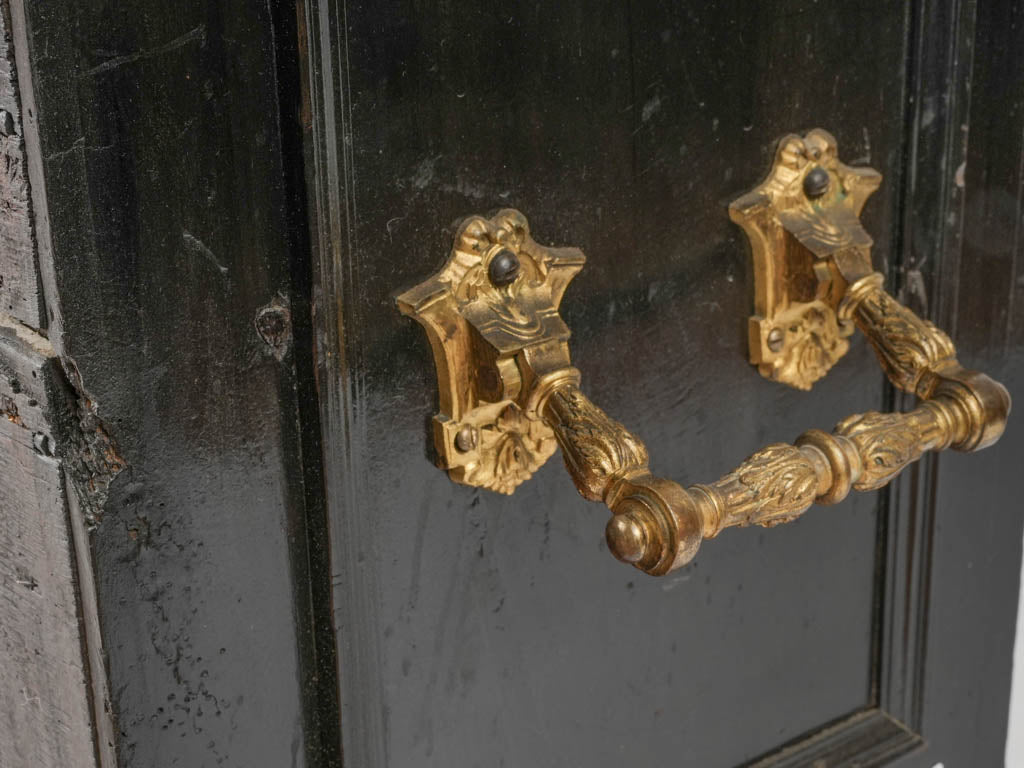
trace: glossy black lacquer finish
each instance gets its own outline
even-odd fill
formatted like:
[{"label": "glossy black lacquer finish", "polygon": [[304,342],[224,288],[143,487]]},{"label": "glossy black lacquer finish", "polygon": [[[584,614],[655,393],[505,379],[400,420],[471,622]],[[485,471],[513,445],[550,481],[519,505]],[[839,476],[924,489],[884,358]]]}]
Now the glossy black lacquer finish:
[{"label": "glossy black lacquer finish", "polygon": [[91,547],[121,766],[339,766],[358,767],[691,765],[829,765],[974,766],[1001,763],[1022,523],[1012,481],[1024,444],[1015,416],[1002,443],[977,456],[946,455],[911,469],[889,493],[859,495],[775,530],[735,530],[706,545],[695,564],[657,581],[616,562],[601,543],[606,511],[578,497],[556,457],[511,498],[456,486],[430,464],[428,426],[438,395],[423,331],[397,312],[392,298],[439,267],[458,217],[512,205],[526,212],[539,242],[583,247],[590,260],[562,304],[586,392],[648,442],[655,471],[688,483],[714,479],[757,448],[866,409],[908,406],[889,392],[864,340],[809,394],[765,382],[745,360],[752,285],[748,247],[725,206],[762,179],[780,135],[821,125],[836,133],[845,161],[877,167],[886,179],[864,212],[879,266],[907,302],[951,331],[965,362],[992,372],[1024,403],[1024,263],[1020,251],[1024,94],[1021,90],[1022,21],[1010,2],[718,3],[590,0],[532,4],[304,1],[297,3],[13,0],[32,76],[44,187],[34,189],[41,264],[47,264],[49,327],[80,397],[92,404],[124,470],[97,480]]},{"label": "glossy black lacquer finish", "polygon": [[[1024,431],[1019,410],[1024,402],[1024,247],[1021,239],[1024,204],[1024,66],[1024,10],[1016,3],[965,3],[944,20],[935,15],[924,24],[947,22],[942,35],[957,34],[961,41],[924,76],[934,78],[918,105],[922,137],[929,134],[916,171],[918,186],[945,203],[940,216],[914,222],[915,211],[908,210],[907,286],[915,279],[913,267],[920,269],[929,312],[957,341],[963,363],[984,368],[1006,383],[1017,406],[1001,443],[979,456],[943,455],[928,479],[918,511],[933,509],[931,601],[928,609],[927,662],[922,694],[922,729],[930,744],[926,754],[905,764],[929,768],[941,760],[946,765],[1002,765],[1014,634],[1013,616],[1019,576],[1021,520],[1024,512],[1015,483],[1024,455]],[[935,124],[927,127],[930,107],[937,110],[939,127],[947,119],[944,138]],[[945,70],[958,85],[954,92],[939,80]],[[944,140],[949,154],[944,159],[931,153]],[[940,56],[934,49],[922,58]]]},{"label": "glossy black lacquer finish", "polygon": [[863,339],[811,394],[765,382],[745,361],[752,286],[748,245],[726,217],[726,204],[761,180],[781,134],[821,125],[836,133],[844,161],[877,167],[886,179],[864,212],[879,267],[905,301],[950,329],[968,363],[990,370],[1022,397],[1019,304],[1020,100],[1011,4],[935,3],[556,3],[523,7],[308,0],[310,177],[319,261],[320,368],[345,752],[352,765],[741,765],[884,765],[997,765],[1003,751],[1022,514],[1007,483],[1021,449],[1012,421],[1005,442],[982,454],[925,461],[884,493],[863,494],[777,529],[732,531],[704,547],[695,564],[657,581],[613,561],[600,540],[605,511],[579,499],[556,459],[510,499],[454,485],[429,463],[428,419],[437,406],[432,362],[422,330],[396,313],[392,297],[438,268],[458,217],[512,205],[527,213],[539,242],[582,246],[590,260],[562,302],[575,362],[593,399],[648,441],[654,470],[687,482],[713,479],[757,448],[866,409],[909,406],[891,394]]},{"label": "glossy black lacquer finish", "polygon": [[[307,486],[302,466],[319,464],[306,456],[298,422],[310,390],[309,273],[304,218],[289,179],[302,166],[286,164],[279,109],[297,98],[294,16],[253,2],[60,2],[15,2],[25,7],[19,42],[27,46],[32,67],[46,205],[36,222],[51,231],[54,284],[50,330],[112,443],[108,448],[125,466],[116,476],[94,478],[93,511],[97,519],[90,538],[121,766],[293,766],[337,763],[333,662],[328,656],[325,694],[319,689],[313,605],[328,577],[316,571],[317,550],[307,546],[307,499],[320,500],[319,488]],[[292,68],[291,87],[279,90],[278,74]],[[314,406],[308,434],[317,436]]]},{"label": "glossy black lacquer finish", "polygon": [[[748,246],[726,215],[726,204],[762,179],[780,135],[820,125],[836,132],[844,160],[881,169],[886,181],[865,210],[865,225],[876,237],[875,259],[913,304],[940,294],[934,269],[957,258],[959,242],[938,237],[959,203],[953,160],[962,144],[959,102],[943,100],[968,77],[975,8],[861,4],[558,3],[499,9],[484,3],[438,6],[393,2],[308,2],[312,213],[320,259],[318,319],[329,513],[331,521],[345,753],[354,765],[608,765],[676,762],[701,766],[736,766],[791,743],[773,764],[880,765],[935,735],[949,751],[919,753],[911,762],[961,753],[985,761],[1002,750],[1005,686],[980,741],[942,716],[948,705],[930,699],[929,682],[944,670],[925,666],[937,609],[967,599],[988,607],[993,633],[1011,633],[1021,517],[999,507],[999,484],[988,486],[994,542],[938,497],[948,484],[969,497],[981,467],[995,476],[1011,464],[1013,446],[925,465],[888,494],[863,494],[775,530],[732,531],[704,547],[695,564],[662,580],[647,578],[612,560],[601,542],[605,511],[579,499],[556,459],[511,498],[456,486],[429,464],[428,420],[437,406],[432,362],[422,331],[393,307],[393,294],[430,275],[448,252],[453,222],[463,215],[513,205],[526,213],[540,242],[581,246],[590,260],[562,302],[575,361],[594,400],[647,440],[654,470],[687,482],[715,479],[755,449],[867,409],[895,405],[863,340],[810,394],[764,381],[745,360],[752,287]],[[1007,578],[986,587],[932,581],[934,561],[953,540],[962,548],[945,567],[998,551]],[[966,352],[971,363],[999,368],[990,351]],[[988,662],[1005,674],[1010,656],[1002,644]],[[807,743],[800,740],[845,717],[847,724]],[[957,277],[943,275],[944,297],[956,301]],[[967,26],[946,27],[949,15],[965,17]]]}]

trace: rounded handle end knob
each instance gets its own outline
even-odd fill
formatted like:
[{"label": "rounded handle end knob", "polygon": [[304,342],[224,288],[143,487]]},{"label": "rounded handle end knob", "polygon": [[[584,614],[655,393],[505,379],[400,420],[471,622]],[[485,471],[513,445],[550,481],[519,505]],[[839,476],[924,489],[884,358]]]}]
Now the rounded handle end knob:
[{"label": "rounded handle end knob", "polygon": [[606,529],[606,540],[612,554],[621,561],[634,564],[643,559],[647,551],[648,538],[645,526],[631,514],[627,513],[613,516],[608,522]]},{"label": "rounded handle end knob", "polygon": [[606,540],[610,550],[616,558],[652,575],[661,575],[688,563],[696,553],[702,539],[702,518],[691,497],[676,483],[643,473],[622,480],[614,486],[608,501],[613,514],[606,527]]}]

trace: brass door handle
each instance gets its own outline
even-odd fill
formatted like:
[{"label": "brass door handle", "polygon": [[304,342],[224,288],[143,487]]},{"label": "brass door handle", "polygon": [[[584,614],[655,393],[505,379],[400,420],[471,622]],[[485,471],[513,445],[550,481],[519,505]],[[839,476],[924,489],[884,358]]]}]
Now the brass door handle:
[{"label": "brass door handle", "polygon": [[570,365],[567,327],[557,312],[565,288],[585,262],[579,249],[539,247],[530,237],[526,218],[508,209],[490,219],[472,216],[459,228],[449,260],[438,274],[398,297],[399,308],[425,326],[431,342],[439,384],[440,412],[433,421],[438,462],[458,482],[511,494],[560,446],[573,483],[585,498],[604,502],[612,512],[605,534],[613,555],[652,575],[662,575],[691,561],[702,541],[733,525],[774,525],[795,519],[814,503],[835,504],[852,490],[878,489],[928,450],[978,450],[995,442],[1003,432],[1011,403],[1006,389],[986,375],[960,367],[950,337],[897,302],[882,289],[883,277],[870,268],[870,239],[859,224],[860,209],[881,178],[869,169],[851,169],[837,161],[834,138],[820,130],[783,139],[770,177],[729,209],[751,238],[755,262],[756,313],[751,320],[751,358],[765,377],[807,389],[845,352],[854,326],[867,336],[892,384],[923,400],[911,413],[869,413],[847,417],[831,432],[806,431],[792,445],[774,444],[760,450],[715,483],[688,487],[651,475],[645,445],[591,402],[579,389],[580,372]]},{"label": "brass door handle", "polygon": [[[951,448],[970,452],[992,445],[1002,434],[1010,408],[1010,399],[1005,387],[985,375],[959,366],[952,343],[946,335],[899,304],[881,289],[882,277],[875,272],[852,286],[844,307],[873,344],[891,381],[902,390],[915,393],[925,401],[911,412],[886,414],[874,412],[854,415],[842,420],[831,433],[811,429],[798,437],[794,445],[772,444],[749,457],[736,469],[712,484],[688,487],[687,517],[696,517],[701,527],[685,550],[695,551],[700,539],[713,537],[728,526],[756,524],[770,526],[794,520],[814,503],[833,504],[845,498],[851,489],[866,491],[882,487],[909,464],[919,459],[925,452]],[[607,529],[608,544],[617,556],[655,574],[667,571],[644,568],[659,544],[658,523],[647,511],[634,510],[612,518]]]}]

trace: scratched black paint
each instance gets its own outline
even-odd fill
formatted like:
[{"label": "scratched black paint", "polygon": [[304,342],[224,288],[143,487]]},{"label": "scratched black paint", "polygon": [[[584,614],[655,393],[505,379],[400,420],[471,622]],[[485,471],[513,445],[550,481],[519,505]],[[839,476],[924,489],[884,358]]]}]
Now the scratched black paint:
[{"label": "scratched black paint", "polygon": [[[929,270],[958,260],[956,243],[920,263],[959,201],[950,191],[964,115],[941,101],[965,83],[976,6],[924,4],[557,3],[505,9],[474,2],[451,8],[404,2],[346,3],[342,30],[340,6],[323,0],[309,8],[314,123],[310,135],[318,210],[341,214],[320,216],[320,290],[342,298],[320,316],[324,353],[344,344],[337,366],[320,354],[338,617],[345,753],[355,765],[737,765],[858,709],[882,708],[913,733],[892,749],[823,737],[823,764],[878,765],[926,739],[931,745],[902,764],[997,764],[1005,725],[1005,697],[982,706],[964,692],[1008,670],[1021,523],[1016,511],[978,532],[931,495],[938,482],[976,490],[970,472],[1006,470],[1013,448],[925,463],[888,493],[861,495],[774,531],[734,531],[705,546],[696,564],[663,581],[648,580],[611,559],[600,543],[604,511],[579,499],[555,460],[509,499],[454,486],[427,462],[427,418],[436,408],[432,361],[421,330],[394,311],[391,296],[436,270],[450,242],[449,221],[511,204],[526,213],[540,242],[582,246],[590,259],[563,301],[574,357],[593,399],[647,440],[655,470],[692,482],[716,477],[756,448],[856,412],[895,404],[863,340],[810,394],[766,383],[746,362],[745,325],[752,296],[749,251],[724,208],[763,177],[780,134],[821,125],[837,133],[844,160],[881,169],[886,181],[865,210],[865,227],[876,236],[875,260],[911,302],[958,289],[955,277],[940,291]],[[989,671],[980,662],[936,664],[929,647],[981,649],[969,622],[982,615],[1000,640]],[[959,587],[969,555],[1003,552],[996,582]],[[965,600],[988,607],[966,610],[954,631],[930,622],[930,608],[948,612]],[[936,677],[964,669],[956,705],[931,692]],[[958,574],[932,589],[932,556],[957,540],[941,565]],[[987,716],[983,739],[967,724]],[[1000,367],[985,354],[975,363]]]},{"label": "scratched black paint", "polygon": [[[593,399],[647,440],[655,470],[689,482],[714,479],[758,447],[884,404],[881,374],[862,343],[809,395],[766,383],[747,363],[744,337],[751,293],[749,254],[743,236],[728,220],[726,204],[762,179],[780,134],[821,124],[836,131],[846,158],[868,159],[890,179],[869,207],[866,225],[879,234],[879,260],[887,259],[898,213],[906,30],[902,8],[882,3],[801,13],[798,4],[760,5],[748,13],[707,3],[556,3],[498,12],[485,3],[461,4],[457,11],[397,1],[347,4],[347,48],[312,51],[313,69],[321,72],[345,50],[349,101],[342,108],[319,102],[337,143],[313,132],[323,207],[337,190],[346,225],[321,253],[323,294],[341,293],[342,319],[324,314],[325,353],[337,342],[331,329],[345,327],[345,367],[333,367],[324,354],[320,380],[329,389],[324,422],[335,441],[327,450],[339,628],[344,749],[354,765],[605,765],[659,763],[677,755],[691,765],[737,765],[871,700],[877,496],[863,495],[783,529],[734,532],[708,544],[695,565],[663,581],[646,578],[612,559],[601,543],[605,513],[579,498],[556,458],[510,499],[453,485],[426,460],[427,419],[437,408],[432,361],[421,329],[395,311],[391,294],[428,276],[445,256],[455,218],[511,205],[525,212],[540,242],[581,246],[590,259],[563,302],[575,362]],[[337,13],[331,3],[315,3],[314,24]],[[343,31],[333,26],[312,30],[311,45]],[[868,36],[875,56],[857,57]]]},{"label": "scratched black paint", "polygon": [[[707,545],[695,564],[666,580],[651,580],[614,561],[602,547],[603,511],[577,497],[556,458],[510,499],[455,486],[428,463],[427,421],[437,405],[431,358],[420,330],[395,312],[391,295],[428,275],[443,259],[456,218],[512,204],[527,213],[540,242],[583,246],[590,260],[564,300],[574,357],[592,397],[647,440],[656,470],[689,482],[712,479],[757,447],[892,401],[863,341],[809,394],[764,382],[743,359],[751,292],[749,254],[724,205],[761,179],[781,133],[821,125],[837,133],[844,158],[880,168],[886,180],[865,212],[877,259],[909,302],[950,329],[968,361],[993,372],[1024,402],[1024,274],[1013,244],[1020,225],[1020,13],[1008,3],[761,4],[560,2],[498,12],[493,5],[310,1],[297,28],[286,6],[232,2],[58,4],[29,0],[26,5],[62,318],[53,323],[128,465],[115,480],[92,545],[122,765],[338,765],[338,722],[333,695],[340,683],[346,766],[611,765],[678,760],[689,765],[737,765],[860,707],[882,704],[929,742],[900,766],[997,765],[1002,752],[1022,513],[1004,487],[1024,448],[1013,423],[1002,444],[981,455],[925,462],[887,495],[862,495],[773,531],[734,531]],[[298,112],[297,55],[309,53],[306,155],[290,119]],[[283,293],[293,329],[290,348],[277,323],[257,320]],[[304,159],[311,184],[312,231],[307,234],[301,179]],[[331,571],[327,570],[321,503],[330,511]],[[312,377],[314,332],[318,340],[319,414]],[[323,631],[336,630],[340,678]]]},{"label": "scratched black paint", "polygon": [[[308,243],[301,199],[301,149],[292,141],[299,97],[294,9],[247,2],[103,2],[59,4],[25,2],[61,317],[50,324],[127,464],[111,484],[101,520],[92,536],[100,615],[122,766],[278,766],[336,765],[338,757],[332,644],[317,650],[318,598],[329,582],[316,539],[316,471],[298,421],[311,394]],[[304,334],[293,344],[291,324]],[[289,311],[306,313],[292,324]]]}]

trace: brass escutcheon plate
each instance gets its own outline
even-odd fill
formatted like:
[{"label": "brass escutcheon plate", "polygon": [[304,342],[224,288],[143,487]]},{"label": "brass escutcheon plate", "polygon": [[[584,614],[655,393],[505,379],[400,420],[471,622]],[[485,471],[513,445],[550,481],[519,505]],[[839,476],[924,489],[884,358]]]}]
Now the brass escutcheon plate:
[{"label": "brass escutcheon plate", "polygon": [[838,315],[838,303],[850,283],[871,271],[871,238],[860,223],[860,213],[868,197],[877,189],[883,177],[871,168],[852,168],[839,161],[835,137],[819,128],[803,136],[790,135],[781,139],[769,177],[751,192],[734,201],[729,208],[731,218],[745,230],[754,253],[755,307],[749,323],[749,357],[764,377],[807,391],[847,352],[854,324]]},{"label": "brass escutcheon plate", "polygon": [[440,411],[434,418],[434,441],[439,464],[456,482],[510,494],[552,456],[558,446],[551,428],[541,419],[528,395],[535,382],[525,381],[516,357],[529,348],[531,355],[563,355],[568,365],[567,341],[571,333],[557,312],[566,286],[584,265],[584,254],[576,248],[549,248],[538,245],[530,236],[526,217],[508,208],[489,218],[474,216],[462,221],[446,264],[437,274],[396,298],[400,311],[416,319],[426,329],[433,352],[439,388]]}]

